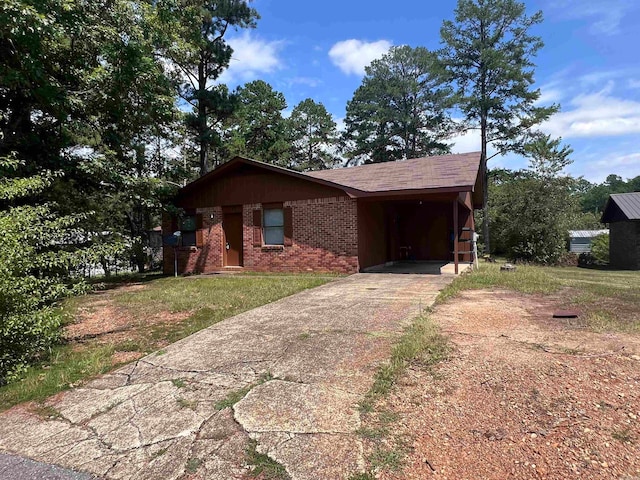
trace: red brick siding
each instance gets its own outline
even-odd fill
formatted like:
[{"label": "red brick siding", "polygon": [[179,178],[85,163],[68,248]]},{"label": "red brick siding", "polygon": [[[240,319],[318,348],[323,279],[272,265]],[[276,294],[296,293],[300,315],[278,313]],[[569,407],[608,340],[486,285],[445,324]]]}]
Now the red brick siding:
[{"label": "red brick siding", "polygon": [[[284,272],[325,271],[345,273],[358,272],[357,201],[346,196],[284,202],[283,207],[292,207],[293,225],[293,245],[285,247],[253,246],[253,210],[261,208],[261,204],[248,204],[243,206],[243,265],[247,270]],[[207,273],[221,270],[223,266],[223,254],[224,237],[222,227],[222,210],[219,206],[213,208],[197,209],[197,213],[203,213],[204,244],[202,248],[180,249],[178,269],[179,273]],[[173,273],[173,249],[165,248],[164,265],[166,273]],[[163,225],[163,231],[171,226],[169,221],[169,226]],[[214,213],[214,221],[209,218]]]},{"label": "red brick siding", "polygon": [[[202,214],[203,240],[203,246],[199,248],[195,247],[184,247],[178,248],[178,273],[201,273],[218,270],[223,267],[223,249],[222,208],[220,207],[196,209],[196,213]],[[163,247],[164,274],[174,274],[174,249],[170,247]],[[165,235],[171,230],[171,218],[166,215],[163,219],[163,231]]]}]

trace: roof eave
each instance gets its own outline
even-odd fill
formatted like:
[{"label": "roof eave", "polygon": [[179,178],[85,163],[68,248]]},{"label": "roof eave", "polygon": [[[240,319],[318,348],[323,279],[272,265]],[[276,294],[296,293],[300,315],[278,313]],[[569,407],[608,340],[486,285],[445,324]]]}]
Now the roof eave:
[{"label": "roof eave", "polygon": [[473,186],[465,185],[464,186],[438,187],[424,189],[407,189],[389,190],[367,191],[359,191],[357,198],[364,198],[379,197],[390,196],[410,196],[448,193],[457,194],[463,192],[473,192]]}]

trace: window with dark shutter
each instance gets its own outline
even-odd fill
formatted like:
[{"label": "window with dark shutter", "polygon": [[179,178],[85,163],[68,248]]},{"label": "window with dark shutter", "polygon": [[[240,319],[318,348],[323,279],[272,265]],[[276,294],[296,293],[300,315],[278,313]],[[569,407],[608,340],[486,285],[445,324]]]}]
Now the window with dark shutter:
[{"label": "window with dark shutter", "polygon": [[196,246],[196,214],[192,215],[185,215],[180,218],[181,246]]},{"label": "window with dark shutter", "polygon": [[284,212],[282,208],[265,208],[263,211],[263,233],[264,243],[267,245],[284,245]]}]

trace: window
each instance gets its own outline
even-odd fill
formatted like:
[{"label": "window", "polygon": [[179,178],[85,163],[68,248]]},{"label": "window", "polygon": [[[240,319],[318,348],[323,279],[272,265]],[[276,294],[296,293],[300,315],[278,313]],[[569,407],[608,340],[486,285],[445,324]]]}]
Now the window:
[{"label": "window", "polygon": [[181,245],[184,246],[196,246],[196,234],[197,226],[196,215],[186,215],[180,219]]},{"label": "window", "polygon": [[263,233],[264,243],[267,245],[284,245],[284,212],[282,208],[271,208],[269,209],[264,209],[263,214]]}]

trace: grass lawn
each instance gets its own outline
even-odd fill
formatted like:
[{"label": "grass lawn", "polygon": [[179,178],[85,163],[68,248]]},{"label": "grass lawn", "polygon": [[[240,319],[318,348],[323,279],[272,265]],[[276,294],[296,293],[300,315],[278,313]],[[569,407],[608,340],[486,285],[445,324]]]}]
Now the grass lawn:
[{"label": "grass lawn", "polygon": [[501,272],[498,264],[483,264],[478,270],[458,278],[439,295],[438,302],[443,302],[455,296],[461,291],[467,289],[500,288],[510,289],[518,292],[532,294],[556,294],[561,296],[561,306],[579,310],[585,326],[596,331],[617,331],[640,334],[640,271],[619,271],[570,267],[551,267],[519,265],[515,272]]},{"label": "grass lawn", "polygon": [[[331,280],[331,276],[304,274],[300,275],[244,275],[176,278],[152,276],[133,279],[126,289],[122,284],[110,282],[99,292],[66,300],[62,308],[67,311],[70,324],[79,319],[81,313],[94,316],[94,323],[110,322],[109,313],[113,312],[127,324],[119,327],[117,334],[93,335],[58,346],[51,353],[46,361],[29,369],[21,380],[0,388],[0,411],[26,401],[41,402],[53,394],[72,387],[99,374],[104,373],[143,355],[160,349],[166,345],[239,313],[277,300],[303,290],[321,285]],[[159,312],[165,313],[158,321]]]}]

